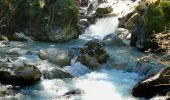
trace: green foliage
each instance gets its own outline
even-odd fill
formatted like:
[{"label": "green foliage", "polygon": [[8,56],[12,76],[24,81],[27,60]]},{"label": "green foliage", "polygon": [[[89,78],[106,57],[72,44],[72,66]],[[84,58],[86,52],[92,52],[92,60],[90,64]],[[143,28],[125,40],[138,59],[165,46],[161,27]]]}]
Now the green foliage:
[{"label": "green foliage", "polygon": [[56,0],[55,5],[55,11],[57,12],[55,16],[57,16],[55,20],[57,21],[55,22],[59,22],[61,26],[65,26],[69,24],[75,26],[77,23],[79,19],[78,18],[78,13],[79,15],[77,4],[76,6],[75,0]]},{"label": "green foliage", "polygon": [[165,27],[168,27],[170,23],[170,1],[164,0],[162,1],[161,2],[159,6],[157,6],[153,5],[149,6],[148,11],[145,15],[144,13],[144,19],[145,25],[149,33],[153,33],[153,32],[157,33],[161,32],[165,30]]},{"label": "green foliage", "polygon": [[161,2],[161,6],[163,11],[165,15],[165,17],[168,23],[170,22],[170,1],[166,1],[164,0]]},{"label": "green foliage", "polygon": [[149,32],[149,33],[156,32],[156,33],[159,32],[163,31],[165,27],[165,21],[164,14],[161,8],[157,7],[158,8],[150,8],[148,9],[148,13],[144,15],[144,19],[145,25]]}]

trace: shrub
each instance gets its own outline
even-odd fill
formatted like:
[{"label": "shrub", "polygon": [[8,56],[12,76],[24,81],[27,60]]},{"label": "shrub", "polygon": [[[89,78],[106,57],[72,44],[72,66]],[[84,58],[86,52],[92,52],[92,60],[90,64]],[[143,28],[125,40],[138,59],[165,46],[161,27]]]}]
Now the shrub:
[{"label": "shrub", "polygon": [[162,11],[163,9],[164,14],[167,24],[169,24],[170,22],[170,1],[163,0],[161,3]]},{"label": "shrub", "polygon": [[144,22],[147,29],[149,33],[156,32],[156,33],[159,32],[163,31],[165,27],[166,23],[164,22],[166,22],[164,16],[163,10],[159,7],[154,8],[156,7],[151,7],[148,9],[148,13],[144,15]]}]

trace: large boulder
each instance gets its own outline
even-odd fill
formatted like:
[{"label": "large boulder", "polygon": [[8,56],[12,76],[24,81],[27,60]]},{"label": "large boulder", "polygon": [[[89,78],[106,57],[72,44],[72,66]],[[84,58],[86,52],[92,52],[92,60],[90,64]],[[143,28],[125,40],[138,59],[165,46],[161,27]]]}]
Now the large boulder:
[{"label": "large boulder", "polygon": [[58,65],[62,67],[65,66],[72,64],[71,63],[72,55],[70,51],[65,51],[53,48],[49,48],[49,49],[42,51],[44,50],[40,50],[38,54],[40,58],[40,59],[45,60],[47,60]]},{"label": "large boulder", "polygon": [[27,65],[23,66],[19,66],[14,68],[15,69],[10,71],[4,70],[0,70],[0,83],[5,84],[9,84],[19,86],[23,86],[30,85],[40,80],[41,76],[41,73],[37,67],[33,65]]},{"label": "large boulder", "polygon": [[134,87],[132,91],[132,95],[136,97],[142,97],[149,98],[155,96],[153,95],[162,94],[166,94],[170,89],[170,82],[169,84],[170,80],[169,81],[170,77],[170,67],[166,67],[168,68],[165,68],[157,73],[158,74],[153,75],[148,78],[147,78],[140,82]]},{"label": "large boulder", "polygon": [[104,3],[104,4],[99,5],[96,11],[97,14],[108,14],[112,12],[113,10],[111,5],[107,4]]},{"label": "large boulder", "polygon": [[81,54],[77,57],[77,61],[79,61],[83,64],[89,67],[91,68],[89,69],[96,69],[100,64],[105,63],[106,63],[109,56],[105,49],[104,50],[104,46],[97,40],[93,40],[89,41],[89,42],[85,44],[83,48],[81,48],[80,53]]},{"label": "large boulder", "polygon": [[109,34],[103,38],[103,43],[106,45],[122,45],[123,43],[123,41],[115,34],[113,33],[111,33]]}]

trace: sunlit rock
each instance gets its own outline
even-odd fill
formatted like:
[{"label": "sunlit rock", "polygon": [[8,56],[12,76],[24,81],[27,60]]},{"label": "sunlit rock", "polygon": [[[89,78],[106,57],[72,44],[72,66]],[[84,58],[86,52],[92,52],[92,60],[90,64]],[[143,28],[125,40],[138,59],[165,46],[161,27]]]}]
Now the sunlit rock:
[{"label": "sunlit rock", "polygon": [[127,22],[123,23],[125,24],[125,28],[129,29],[133,29],[131,28],[134,27],[137,23],[140,17],[141,16],[137,13],[134,14],[129,18]]},{"label": "sunlit rock", "polygon": [[56,64],[62,67],[65,66],[72,64],[71,63],[72,55],[70,51],[66,51],[53,48],[50,48],[46,50],[45,51],[41,50],[40,51],[38,54],[38,57],[39,55],[40,59],[45,60],[46,59],[51,62]]},{"label": "sunlit rock", "polygon": [[107,4],[103,3],[105,4],[102,4],[97,8],[96,13],[99,14],[107,14],[112,12],[113,10],[111,5]]},{"label": "sunlit rock", "polygon": [[115,34],[116,34],[122,39],[128,39],[128,41],[131,37],[131,34],[128,29],[122,28],[118,28],[115,30]]},{"label": "sunlit rock", "polygon": [[48,53],[42,50],[41,49],[38,53],[39,58],[43,60],[46,60],[48,55],[46,54]]}]

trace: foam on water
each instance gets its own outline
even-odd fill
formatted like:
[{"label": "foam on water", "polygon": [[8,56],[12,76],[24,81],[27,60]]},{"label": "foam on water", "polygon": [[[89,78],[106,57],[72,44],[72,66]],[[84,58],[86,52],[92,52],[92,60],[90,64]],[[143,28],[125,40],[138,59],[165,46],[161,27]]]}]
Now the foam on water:
[{"label": "foam on water", "polygon": [[[118,70],[111,70],[101,69],[101,70],[87,74],[86,75],[71,79],[67,79],[63,80],[57,79],[50,80],[46,79],[47,80],[41,80],[41,82],[36,85],[28,87],[22,90],[16,97],[18,97],[18,95],[20,95],[19,98],[25,98],[25,100],[50,100],[50,98],[55,98],[62,97],[63,94],[71,90],[78,89],[85,91],[83,92],[85,93],[81,95],[71,96],[69,100],[77,100],[76,98],[80,98],[78,100],[106,100],[104,99],[111,100],[115,99],[118,100],[137,100],[135,97],[134,99],[131,95],[130,96],[132,87],[143,77],[135,73],[130,73]],[[59,100],[61,99],[56,99]]]},{"label": "foam on water", "polygon": [[104,18],[100,19],[93,25],[92,25],[87,29],[86,30],[84,34],[79,37],[81,39],[87,40],[96,39],[103,39],[104,37],[105,36],[110,33],[113,33],[117,27],[119,22],[117,17],[112,17],[108,18]]}]

